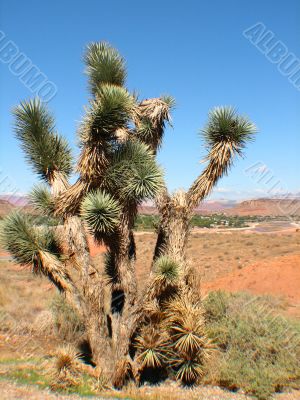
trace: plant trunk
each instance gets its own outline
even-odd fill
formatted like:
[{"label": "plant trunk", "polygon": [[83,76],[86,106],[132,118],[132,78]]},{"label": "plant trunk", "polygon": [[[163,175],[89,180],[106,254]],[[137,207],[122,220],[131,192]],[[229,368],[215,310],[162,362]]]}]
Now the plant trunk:
[{"label": "plant trunk", "polygon": [[91,282],[88,286],[88,289],[85,293],[84,299],[85,305],[85,324],[88,341],[91,348],[93,359],[96,365],[100,366],[103,372],[106,376],[110,376],[112,364],[111,343],[109,332],[107,316],[105,309],[104,295],[105,291],[104,285],[104,281]]},{"label": "plant trunk", "polygon": [[185,192],[176,192],[171,198],[166,198],[165,202],[161,207],[161,222],[159,227],[156,245],[154,253],[154,262],[160,256],[165,255],[175,260],[184,265],[185,264],[186,256],[185,250],[188,237],[190,230],[190,222],[191,214],[187,205]]},{"label": "plant trunk", "polygon": [[[64,223],[62,228],[63,242],[68,258],[68,264],[74,270],[79,272],[79,277],[73,278],[73,281],[79,280],[79,284],[77,288],[81,297],[81,308],[80,312],[85,324],[88,341],[91,348],[94,361],[102,367],[108,376],[110,372],[110,366],[108,362],[111,358],[110,349],[111,349],[104,300],[105,283],[103,277],[93,265],[91,258],[86,234],[83,223],[77,215],[69,215],[64,218]],[[54,178],[51,182],[52,191],[54,198],[58,196],[68,188],[68,184],[64,177],[60,174],[56,174]]]},{"label": "plant trunk", "polygon": [[136,205],[130,205],[130,211],[126,208],[122,214],[117,234],[110,238],[107,244],[110,249],[111,255],[112,268],[114,276],[111,276],[111,323],[112,333],[113,365],[113,382],[116,387],[120,387],[125,382],[128,374],[132,375],[132,361],[129,355],[129,349],[131,341],[131,331],[130,327],[132,318],[132,314],[137,300],[137,284],[135,272],[135,264],[136,256],[134,236],[132,229],[136,212]]},{"label": "plant trunk", "polygon": [[84,318],[88,340],[92,353],[94,362],[102,368],[104,373],[109,377],[110,371],[109,359],[111,361],[111,348],[109,335],[108,322],[105,307],[105,282],[103,276],[94,266],[91,259],[85,230],[82,222],[78,216],[72,216],[66,218],[64,226],[66,238],[68,239],[69,251],[74,258],[73,262],[79,267],[80,275],[80,290],[82,294],[84,305]]}]

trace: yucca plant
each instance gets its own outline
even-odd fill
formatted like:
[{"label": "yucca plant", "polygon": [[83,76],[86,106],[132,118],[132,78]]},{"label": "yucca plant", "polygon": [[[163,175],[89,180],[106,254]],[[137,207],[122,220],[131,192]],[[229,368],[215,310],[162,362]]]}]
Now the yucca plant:
[{"label": "yucca plant", "polygon": [[53,357],[53,360],[49,373],[51,377],[51,388],[54,390],[66,390],[72,387],[77,387],[80,383],[81,371],[79,359],[79,355],[74,348],[69,345],[68,346],[60,347],[57,349]]},{"label": "yucca plant", "polygon": [[[80,154],[74,169],[78,178],[72,185],[68,180],[73,170],[73,162],[70,149],[65,139],[57,133],[53,117],[46,106],[37,99],[22,102],[14,111],[16,137],[19,141],[28,162],[44,184],[34,188],[29,198],[35,209],[35,217],[14,214],[6,218],[3,224],[2,241],[18,263],[32,266],[33,270],[47,276],[79,314],[93,355],[93,360],[109,380],[118,388],[131,379],[137,379],[145,368],[164,368],[185,383],[197,381],[207,354],[209,345],[205,335],[205,324],[202,314],[195,274],[187,261],[185,251],[193,210],[212,190],[221,177],[228,173],[236,156],[241,156],[246,145],[254,137],[255,127],[247,118],[239,116],[232,107],[220,107],[211,111],[202,135],[207,152],[204,170],[187,191],[181,190],[169,195],[156,155],[163,143],[165,127],[171,123],[171,112],[174,105],[174,99],[167,95],[151,99],[140,99],[125,86],[127,73],[124,58],[107,43],[92,43],[87,47],[84,57],[90,97],[78,131]],[[155,201],[160,216],[152,267],[144,293],[138,293],[135,272],[136,257],[134,227],[139,205],[146,200]],[[90,257],[87,234],[108,247],[103,269]],[[47,220],[44,224],[37,221],[40,214]],[[162,326],[167,333],[168,340],[162,332]]]},{"label": "yucca plant", "polygon": [[164,324],[169,333],[172,345],[172,354],[171,363],[176,373],[176,378],[186,384],[192,384],[198,381],[204,372],[204,368],[211,355],[214,348],[206,333],[205,325],[204,312],[200,301],[195,301],[191,295],[185,294],[172,300],[166,308],[166,319]]},{"label": "yucca plant", "polygon": [[191,385],[197,383],[203,374],[203,361],[196,356],[191,356],[185,353],[181,353],[176,359],[176,355],[172,363],[176,371],[176,379],[180,381],[185,385]]},{"label": "yucca plant", "polygon": [[123,86],[125,82],[127,73],[124,60],[120,55],[117,50],[110,46],[109,43],[101,42],[99,43],[92,43],[88,45],[84,57],[86,68],[86,72],[89,78],[89,83],[91,92],[95,92],[98,87],[102,84],[107,83],[113,84],[117,86]]},{"label": "yucca plant", "polygon": [[135,346],[137,350],[137,354],[136,359],[139,364],[141,369],[148,368],[160,368],[166,365],[168,348],[169,343],[167,334],[162,332],[159,328],[159,326],[151,325],[145,326],[137,337],[135,341]]},{"label": "yucca plant", "polygon": [[159,380],[159,379],[167,376],[167,370],[169,362],[169,348],[170,344],[167,332],[162,331],[160,324],[151,323],[148,325],[144,325],[137,336],[134,342],[135,350],[136,350],[135,359],[138,366],[138,381],[142,382],[146,380],[154,382]]},{"label": "yucca plant", "polygon": [[178,291],[180,286],[180,282],[181,266],[177,261],[168,256],[161,256],[155,261],[153,274],[150,277],[144,297],[148,303],[156,304],[155,301],[158,301],[158,304],[161,304],[165,302],[176,295]]}]

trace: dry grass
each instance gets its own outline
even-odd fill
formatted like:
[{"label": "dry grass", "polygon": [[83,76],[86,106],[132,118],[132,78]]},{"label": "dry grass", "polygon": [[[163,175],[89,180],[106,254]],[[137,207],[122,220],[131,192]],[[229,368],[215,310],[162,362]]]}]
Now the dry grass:
[{"label": "dry grass", "polygon": [[20,267],[9,261],[0,261],[0,291],[6,300],[4,305],[5,311],[11,314],[16,321],[27,321],[28,325],[31,325],[34,321],[38,314],[48,308],[48,304],[52,298],[55,291],[46,278],[38,276],[33,276],[29,268]]},{"label": "dry grass", "polygon": [[1,285],[0,290],[0,307],[4,307],[10,300],[8,291],[7,291],[4,286],[3,288]]},{"label": "dry grass", "polygon": [[69,345],[65,346],[57,349],[54,355],[54,361],[49,370],[49,376],[51,376],[51,381],[50,385],[53,390],[66,390],[70,388],[79,386],[80,383],[81,371],[79,359],[79,355],[75,349]]},{"label": "dry grass", "polygon": [[190,400],[251,400],[251,398],[241,394],[233,394],[232,392],[228,392],[216,387],[201,387],[183,388],[178,382],[168,381],[166,383],[158,386],[150,386],[146,385],[141,387],[131,384],[124,388],[121,393],[111,393],[115,398],[137,400],[183,400],[181,399]]},{"label": "dry grass", "polygon": [[50,313],[49,312],[49,305],[55,291],[45,278],[33,276],[30,270],[22,268],[8,261],[0,261],[0,290],[2,302],[0,316],[1,320],[0,327],[0,334],[3,340],[0,340],[0,359],[15,358],[19,358],[26,357],[33,354],[37,357],[52,347],[55,340],[53,336],[53,327]]},{"label": "dry grass", "polygon": [[85,328],[83,321],[80,318],[76,310],[69,305],[63,295],[59,293],[54,296],[50,306],[52,318],[52,324],[53,324],[55,333],[60,339],[62,341],[70,343],[77,344],[84,338]]}]

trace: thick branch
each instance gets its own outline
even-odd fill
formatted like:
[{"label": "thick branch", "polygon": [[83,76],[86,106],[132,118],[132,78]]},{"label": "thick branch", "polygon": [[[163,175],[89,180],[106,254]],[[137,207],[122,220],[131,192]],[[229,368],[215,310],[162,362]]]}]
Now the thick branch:
[{"label": "thick branch", "polygon": [[196,179],[187,193],[188,207],[190,211],[197,207],[202,200],[207,197],[222,176],[226,174],[233,162],[233,158],[235,154],[235,147],[230,143],[224,142],[226,143],[219,143],[214,146],[209,153],[207,159],[209,162],[207,166],[199,177]]},{"label": "thick branch", "polygon": [[58,289],[60,291],[64,293],[69,303],[82,315],[82,301],[79,292],[67,271],[65,267],[56,257],[51,254],[47,252],[41,251],[39,254],[39,258],[41,263],[41,267],[44,275],[48,277],[51,281]]},{"label": "thick branch", "polygon": [[156,154],[162,143],[165,126],[166,122],[170,123],[171,120],[170,111],[174,104],[174,100],[170,98],[153,98],[144,100],[138,105],[137,110],[138,111],[134,120],[137,130],[137,135],[139,139],[150,147],[154,154]]}]

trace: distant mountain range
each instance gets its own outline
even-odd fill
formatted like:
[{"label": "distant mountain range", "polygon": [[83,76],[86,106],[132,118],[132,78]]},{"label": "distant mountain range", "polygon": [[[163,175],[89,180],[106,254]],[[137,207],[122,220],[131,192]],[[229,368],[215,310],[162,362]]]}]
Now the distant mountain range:
[{"label": "distant mountain range", "polygon": [[[255,216],[269,216],[300,215],[300,197],[296,196],[282,199],[277,197],[270,198],[263,198],[243,201],[229,200],[208,200],[202,203],[195,211],[196,214],[203,215],[208,215],[216,213],[223,213],[227,215],[233,215],[244,216],[248,215]],[[4,216],[14,209],[20,207],[24,207],[26,211],[30,211],[30,205],[28,205],[28,198],[25,196],[20,196],[0,195],[0,217]],[[157,211],[152,202],[147,202],[140,206],[139,213],[151,215],[157,214]]]},{"label": "distant mountain range", "polygon": [[20,208],[24,209],[25,212],[29,212],[32,211],[32,207],[29,204],[28,198],[26,196],[5,194],[7,195],[0,195],[0,217],[3,217],[12,211],[16,209]]},{"label": "distant mountain range", "polygon": [[236,215],[243,216],[247,215],[256,216],[275,216],[296,215],[300,216],[300,198],[286,198],[282,199],[278,198],[264,198],[258,199],[244,201],[235,205],[234,207],[227,210],[224,210],[226,214],[231,215]]},{"label": "distant mountain range", "polygon": [[28,197],[24,195],[20,195],[2,194],[4,195],[0,195],[0,200],[6,201],[13,205],[20,207],[24,206],[28,204]]},{"label": "distant mountain range", "polygon": [[[243,201],[239,202],[234,200],[210,200],[203,202],[200,206],[196,208],[195,213],[201,215],[210,215],[216,213],[222,213],[226,215],[251,216],[273,216],[300,215],[300,198],[289,198],[285,199],[275,198],[264,198],[260,199],[256,199]],[[156,214],[156,210],[154,206],[140,206],[140,212],[146,214]]]}]

